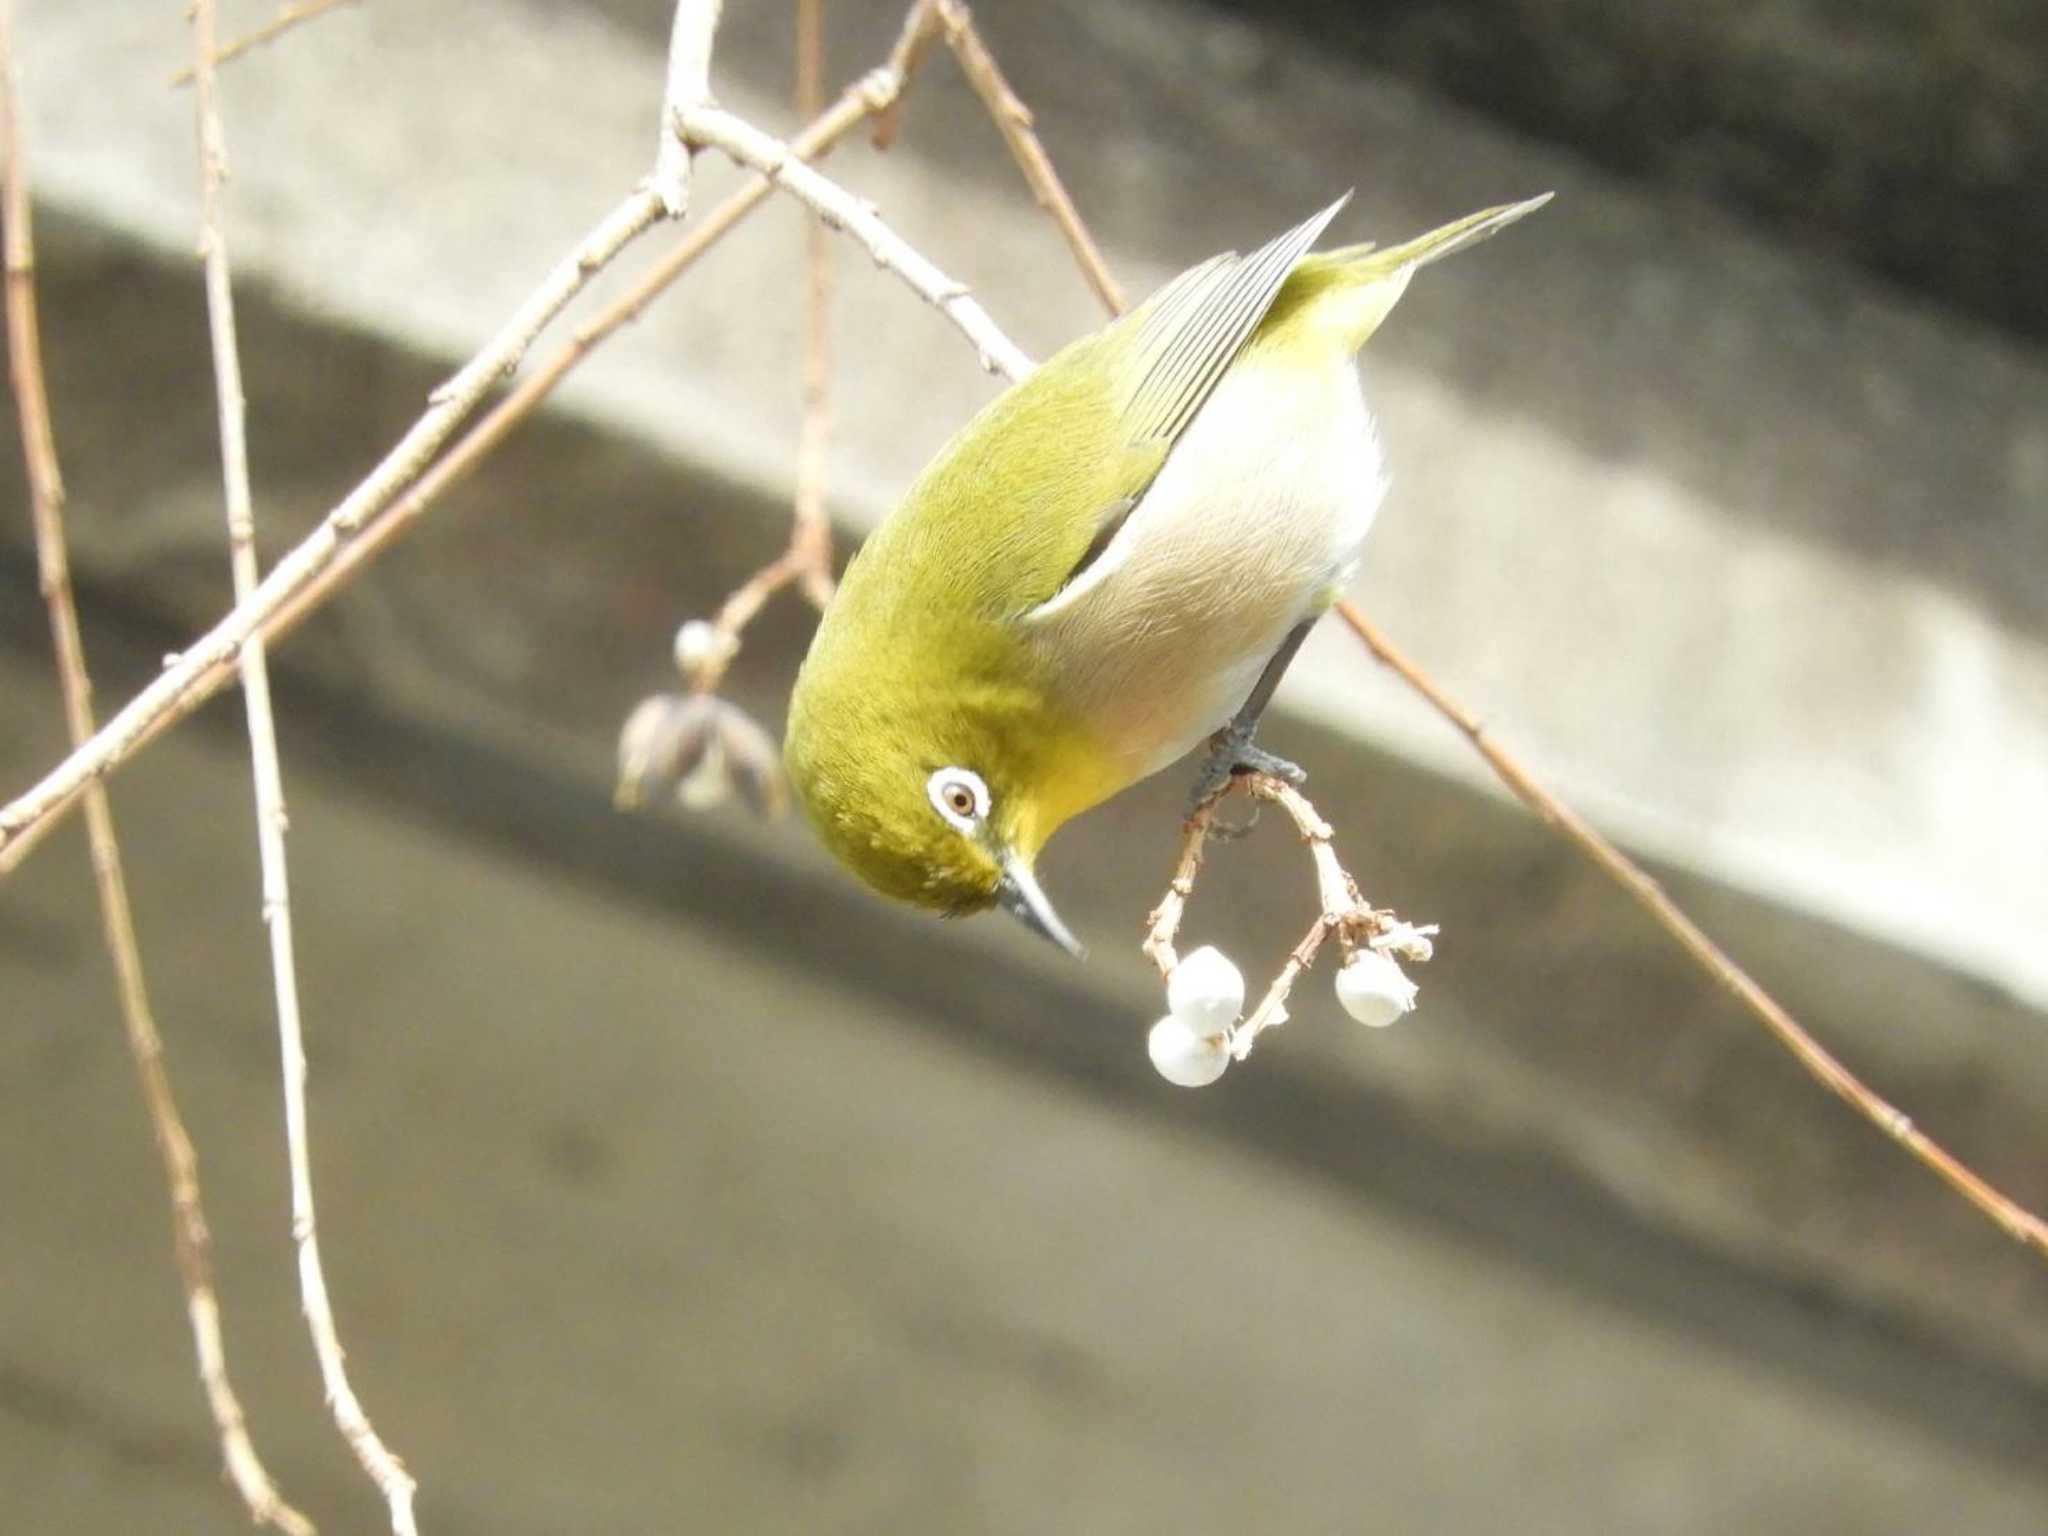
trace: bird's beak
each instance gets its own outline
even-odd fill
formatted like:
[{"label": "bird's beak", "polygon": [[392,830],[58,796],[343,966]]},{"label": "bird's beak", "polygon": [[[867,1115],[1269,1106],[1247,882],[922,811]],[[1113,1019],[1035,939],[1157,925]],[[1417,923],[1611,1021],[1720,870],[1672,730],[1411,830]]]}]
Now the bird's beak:
[{"label": "bird's beak", "polygon": [[1004,872],[997,886],[997,898],[1004,909],[1035,933],[1056,944],[1078,959],[1085,958],[1086,951],[1062,922],[1039,885],[1029,865],[1014,857],[1004,862]]}]

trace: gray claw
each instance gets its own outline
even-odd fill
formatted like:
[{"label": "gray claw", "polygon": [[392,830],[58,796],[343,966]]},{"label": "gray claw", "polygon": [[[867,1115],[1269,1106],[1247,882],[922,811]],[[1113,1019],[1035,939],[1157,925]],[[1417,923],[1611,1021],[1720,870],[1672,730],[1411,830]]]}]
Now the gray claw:
[{"label": "gray claw", "polygon": [[1295,763],[1254,745],[1251,730],[1233,726],[1212,737],[1211,749],[1203,764],[1190,797],[1190,813],[1222,790],[1232,775],[1240,773],[1269,774],[1297,787],[1306,781],[1306,772]]}]

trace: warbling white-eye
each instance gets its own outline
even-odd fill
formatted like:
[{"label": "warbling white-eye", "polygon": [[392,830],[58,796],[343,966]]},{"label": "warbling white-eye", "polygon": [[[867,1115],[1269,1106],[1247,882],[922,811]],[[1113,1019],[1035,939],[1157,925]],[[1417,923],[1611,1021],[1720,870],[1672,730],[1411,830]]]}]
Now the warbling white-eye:
[{"label": "warbling white-eye", "polygon": [[852,561],[793,688],[785,754],[793,787],[830,851],[876,889],[946,914],[966,914],[999,904],[1044,937],[1080,952],[1032,873],[1039,850],[1062,823],[1216,737],[1199,793],[1240,769],[1300,772],[1251,745],[1254,725],[1304,636],[1348,584],[1386,484],[1377,437],[1362,398],[1354,357],[1400,298],[1416,268],[1478,242],[1548,201],[1546,196],[1467,216],[1390,250],[1361,245],[1308,254],[1344,199],[1248,255],[1222,254],[1183,273],[1129,314],[1068,346],[980,411],[942,450]]}]

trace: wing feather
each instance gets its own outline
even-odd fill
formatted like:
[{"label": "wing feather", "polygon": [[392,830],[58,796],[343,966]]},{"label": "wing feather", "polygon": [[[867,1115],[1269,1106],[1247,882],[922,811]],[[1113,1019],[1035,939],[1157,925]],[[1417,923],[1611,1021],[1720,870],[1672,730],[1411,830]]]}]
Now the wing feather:
[{"label": "wing feather", "polygon": [[1228,252],[1198,264],[1170,282],[1128,322],[1138,327],[1129,388],[1117,422],[1113,477],[1081,554],[1050,596],[1024,614],[1027,621],[1050,617],[1109,574],[1129,546],[1123,534],[1171,448],[1199,412],[1267,314],[1292,271],[1348,199],[1347,195],[1244,257]]},{"label": "wing feather", "polygon": [[1176,441],[1256,329],[1295,266],[1348,199],[1348,195],[1244,257],[1227,255],[1211,259],[1175,280],[1139,320],[1138,379],[1124,412],[1125,439],[1131,444]]}]

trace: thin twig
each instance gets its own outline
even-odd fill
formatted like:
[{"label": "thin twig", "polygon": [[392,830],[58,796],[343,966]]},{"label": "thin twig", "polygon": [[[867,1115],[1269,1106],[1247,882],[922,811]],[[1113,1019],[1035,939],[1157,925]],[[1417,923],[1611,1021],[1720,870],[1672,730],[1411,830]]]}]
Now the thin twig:
[{"label": "thin twig", "polygon": [[[283,3],[271,20],[222,46],[211,58],[215,66],[226,64],[256,48],[270,43],[295,26],[312,20],[353,0],[301,0],[301,3]],[[172,74],[168,83],[174,87],[189,85],[195,80],[195,69],[186,65]]]},{"label": "thin twig", "polygon": [[[907,85],[919,73],[933,45],[941,37],[941,19],[938,12],[938,0],[916,0],[907,13],[887,65]],[[906,92],[899,92],[897,96],[876,113],[870,141],[877,150],[887,151],[893,145],[900,131]]]},{"label": "thin twig", "polygon": [[[241,648],[240,665],[251,750],[262,883],[262,914],[268,931],[278,1016],[293,1219],[302,1305],[332,1415],[345,1440],[387,1501],[394,1536],[415,1536],[415,1481],[378,1435],[350,1384],[319,1254],[307,1128],[307,1070],[294,955],[285,838],[287,820],[269,688],[265,643],[254,636]],[[238,353],[229,260],[220,213],[226,163],[213,60],[216,17],[214,0],[195,0],[192,10],[195,45],[195,114],[202,188],[202,254],[219,413],[228,543],[236,600],[247,601],[259,578],[247,454],[245,403]]]},{"label": "thin twig", "polygon": [[[92,737],[0,812],[0,878],[11,872],[88,784],[103,778],[234,680],[239,646],[252,634],[275,640],[318,609],[497,446],[603,340],[634,319],[708,249],[770,195],[772,183],[758,174],[725,200],[625,293],[497,403],[430,471],[420,474],[425,462],[501,372],[510,370],[538,331],[597,269],[659,217],[655,198],[643,189],[628,198],[564,260],[487,346],[435,394],[435,403],[363,483],[353,490],[304,541],[276,564],[251,599],[236,605]],[[858,80],[790,146],[799,157],[820,155],[856,127],[900,98],[908,77],[886,64]]]},{"label": "thin twig", "polygon": [[[270,642],[282,638],[345,587],[443,496],[464,479],[545,400],[569,373],[618,329],[637,320],[647,307],[774,191],[766,177],[754,176],[701,220],[621,296],[578,328],[570,340],[536,367],[486,413],[407,492],[353,537],[297,592],[262,617],[254,631]],[[806,158],[824,153],[899,93],[903,77],[885,68],[873,71],[844,91],[837,102],[792,142],[792,150]],[[203,669],[191,687],[137,739],[126,755],[141,749],[236,679],[233,653]],[[772,594],[761,590],[755,606]]]},{"label": "thin twig", "polygon": [[1367,649],[1463,734],[1513,794],[1632,896],[1714,981],[1738,1000],[1805,1069],[1987,1215],[2016,1240],[2048,1256],[2048,1223],[2021,1207],[1916,1128],[1910,1118],[1871,1089],[1814,1039],[1794,1018],[1688,917],[1651,877],[1566,804],[1538,782],[1476,718],[1389,641],[1354,602],[1339,602],[1337,613]]},{"label": "thin twig", "polygon": [[[276,563],[250,599],[238,604],[111,718],[84,744],[0,812],[0,878],[14,871],[34,845],[27,831],[71,805],[88,783],[107,774],[230,677],[240,649],[341,554],[350,540],[416,479],[482,397],[516,366],[541,329],[623,248],[663,216],[663,202],[649,184],[623,198],[546,277],[475,356],[432,394],[428,410],[308,537]],[[674,116],[674,104],[664,100],[664,119]]]},{"label": "thin twig", "polygon": [[1337,937],[1347,958],[1360,944],[1426,963],[1434,951],[1427,935],[1435,932],[1434,925],[1417,930],[1390,910],[1376,909],[1366,902],[1355,879],[1339,864],[1333,845],[1334,831],[1298,788],[1276,777],[1256,773],[1245,777],[1245,790],[1255,798],[1279,804],[1292,819],[1314,865],[1320,910],[1316,920],[1291,952],[1256,1009],[1231,1033],[1231,1053],[1242,1061],[1264,1030],[1285,1020],[1284,1003],[1299,975],[1311,966],[1325,941]]},{"label": "thin twig", "polygon": [[[752,573],[727,596],[708,627],[708,642],[702,655],[686,661],[679,637],[678,660],[694,694],[714,694],[738,652],[745,629],[774,596],[792,584],[821,613],[833,597],[832,531],[827,502],[827,462],[831,421],[832,343],[831,316],[835,247],[830,230],[817,212],[805,214],[806,343],[801,385],[802,417],[796,460],[794,511],[790,540],[784,551]],[[823,104],[824,0],[797,0],[797,79],[795,97],[800,117],[816,118]],[[805,158],[800,143],[791,148]]]},{"label": "thin twig", "polygon": [[[487,413],[394,505],[345,549],[334,563],[263,625],[263,633],[271,638],[288,632],[328,600],[445,494],[479,465],[605,339],[640,316],[651,303],[774,191],[767,178],[755,175],[707,215],[612,304],[578,327],[571,339],[539,365]],[[879,69],[847,89],[837,102],[792,142],[793,151],[807,157],[821,154],[860,125],[882,103],[894,98],[900,77]],[[232,678],[231,668],[222,667],[204,676],[191,708]]]},{"label": "thin twig", "polygon": [[1223,803],[1235,792],[1280,804],[1289,813],[1312,857],[1321,913],[1335,920],[1362,906],[1356,885],[1337,860],[1332,843],[1334,832],[1302,792],[1275,776],[1254,773],[1232,775],[1213,793],[1196,805],[1183,823],[1183,844],[1166,896],[1148,917],[1147,935],[1140,949],[1154,964],[1164,982],[1179,962],[1173,943],[1200,871],[1207,840]]},{"label": "thin twig", "polygon": [[722,8],[722,0],[679,0],[672,25],[666,82],[654,164],[647,186],[659,200],[665,217],[678,220],[687,212],[691,166],[691,149],[682,136],[680,123],[685,110],[710,101],[709,73],[714,39]]},{"label": "thin twig", "polygon": [[[1006,143],[1040,207],[1053,219],[1081,270],[1084,279],[1113,317],[1128,308],[1124,295],[1034,130],[1035,116],[1013,90],[973,22],[971,11],[961,0],[919,0],[909,13],[890,63],[907,79],[914,76],[935,43],[944,38]],[[878,149],[889,149],[900,131],[904,98],[900,98],[877,118],[873,141]]]},{"label": "thin twig", "polygon": [[1169,980],[1180,961],[1175,945],[1179,929],[1199,875],[1210,829],[1227,791],[1236,779],[1226,780],[1223,789],[1195,805],[1184,823],[1182,847],[1164,897],[1148,916],[1146,936],[1141,944],[1141,952],[1157,968],[1162,982]]},{"label": "thin twig", "polygon": [[[226,1468],[253,1521],[295,1536],[311,1536],[313,1525],[284,1500],[256,1452],[228,1373],[196,1157],[173,1092],[144,977],[115,826],[104,787],[95,782],[85,795],[86,823],[106,947],[114,969],[125,1032],[169,1185],[174,1246],[198,1362],[198,1375],[219,1436]],[[12,50],[11,0],[0,0],[0,133],[4,133],[5,292],[10,372],[23,442],[41,586],[48,609],[68,730],[74,745],[92,736],[91,688],[70,577],[63,514],[64,494],[40,354],[30,202]]]},{"label": "thin twig", "polygon": [[1149,915],[1141,950],[1168,983],[1180,961],[1174,944],[1199,874],[1208,838],[1222,804],[1234,791],[1282,806],[1309,852],[1316,880],[1318,913],[1302,938],[1292,949],[1257,1006],[1228,1033],[1233,1057],[1244,1060],[1263,1031],[1286,1020],[1285,1003],[1298,977],[1313,964],[1324,943],[1335,936],[1347,954],[1362,944],[1420,962],[1431,958],[1433,926],[1417,929],[1399,919],[1393,911],[1373,908],[1335,854],[1333,829],[1298,788],[1275,776],[1254,773],[1234,775],[1192,810],[1183,825],[1183,844],[1165,895]]},{"label": "thin twig", "polygon": [[221,682],[231,675],[242,644],[338,556],[360,529],[420,474],[461,421],[498,380],[513,369],[537,333],[622,247],[660,218],[660,203],[644,189],[628,196],[563,260],[474,358],[433,392],[429,407],[371,473],[343,499],[308,537],[276,563],[250,599],[237,605],[182,654],[168,659],[162,672],[101,727],[91,740],[0,812],[0,877],[19,866],[21,832],[67,806],[89,781],[107,775],[153,734],[151,726],[174,711],[208,669],[222,668]]},{"label": "thin twig", "polygon": [[1034,115],[1010,86],[975,27],[969,7],[960,0],[934,0],[946,39],[971,85],[979,95],[1017,163],[1039,206],[1051,217],[1069,246],[1088,284],[1112,315],[1126,309],[1126,300],[1034,130]]},{"label": "thin twig", "polygon": [[889,227],[870,206],[807,165],[786,144],[723,109],[706,106],[682,114],[684,137],[693,144],[720,149],[735,161],[768,176],[836,228],[844,230],[863,245],[878,265],[892,271],[941,312],[974,344],[984,369],[1016,379],[1031,371],[1030,361],[1000,330],[964,284],[951,279]]},{"label": "thin twig", "polygon": [[[833,595],[831,526],[827,502],[827,464],[831,425],[832,339],[835,246],[824,220],[813,212],[806,220],[807,318],[802,390],[803,413],[797,458],[794,516],[790,553],[796,563],[803,596],[822,613]],[[798,116],[807,122],[824,108],[824,0],[798,0],[797,82],[796,95]]]}]

